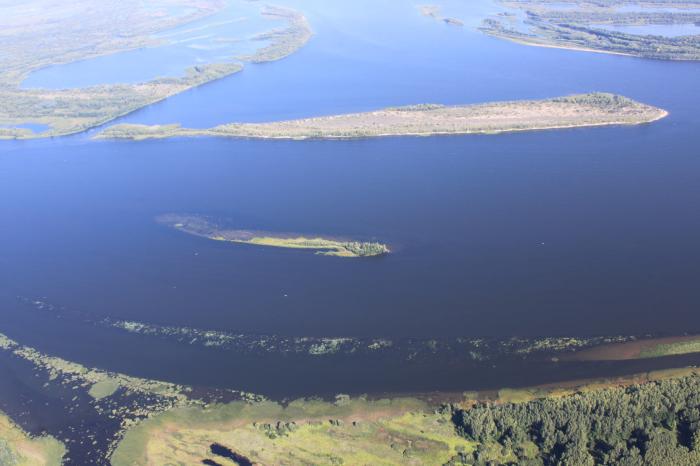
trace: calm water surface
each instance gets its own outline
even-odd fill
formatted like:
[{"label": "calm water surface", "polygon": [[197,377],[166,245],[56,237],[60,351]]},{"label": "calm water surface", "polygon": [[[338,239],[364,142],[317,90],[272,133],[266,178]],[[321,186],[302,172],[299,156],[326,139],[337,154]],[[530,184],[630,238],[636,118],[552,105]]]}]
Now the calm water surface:
[{"label": "calm water surface", "polygon": [[[348,141],[264,141],[209,139],[132,142],[93,142],[88,136],[0,144],[0,331],[42,350],[94,366],[187,383],[215,384],[279,395],[353,390],[400,391],[449,389],[550,380],[566,376],[611,372],[617,365],[574,367],[499,367],[470,372],[449,366],[391,365],[383,361],[330,363],[322,358],[267,357],[249,358],[110,331],[26,308],[16,297],[39,298],[91,316],[237,332],[300,336],[439,337],[581,336],[700,330],[698,275],[700,271],[700,132],[698,83],[700,66],[523,46],[483,36],[472,29],[482,12],[498,11],[490,4],[445,3],[445,14],[466,19],[467,28],[451,27],[421,15],[404,1],[343,2],[343,6],[300,0],[293,5],[307,13],[316,34],[307,47],[284,61],[247,67],[244,72],[178,96],[128,116],[121,121],[145,123],[179,122],[197,128],[232,121],[262,121],[426,102],[452,104],[507,99],[539,98],[589,91],[611,91],[669,109],[671,116],[652,125],[485,136],[383,139]],[[241,228],[323,234],[382,240],[393,245],[397,253],[377,259],[352,260],[315,256],[307,252],[230,245],[189,236],[155,223],[154,216],[168,212],[202,214],[229,219]]]}]

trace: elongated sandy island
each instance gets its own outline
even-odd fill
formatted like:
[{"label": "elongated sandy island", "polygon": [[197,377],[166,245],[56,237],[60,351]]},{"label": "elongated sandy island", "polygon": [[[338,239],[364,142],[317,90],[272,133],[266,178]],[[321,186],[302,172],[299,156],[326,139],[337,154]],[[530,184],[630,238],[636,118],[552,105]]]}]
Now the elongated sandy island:
[{"label": "elongated sandy island", "polygon": [[665,117],[668,113],[663,109],[640,103],[625,97],[604,93],[592,93],[542,100],[517,101],[457,106],[427,104],[385,109],[377,111],[265,123],[239,123],[222,125],[209,129],[188,129],[176,124],[151,126],[130,124],[122,124],[109,127],[95,137],[100,138],[142,140],[140,139],[197,136],[213,136],[259,138],[304,139],[313,138],[326,139],[392,136],[424,136],[448,134],[498,133],[502,132],[613,125],[633,125],[651,122]]},{"label": "elongated sandy island", "polygon": [[167,214],[155,218],[158,222],[184,232],[214,240],[262,246],[313,250],[317,254],[344,257],[363,257],[376,256],[389,253],[389,248],[384,244],[376,242],[365,242],[346,240],[317,236],[310,237],[294,234],[249,230],[226,229],[210,221],[205,217],[193,215]]}]

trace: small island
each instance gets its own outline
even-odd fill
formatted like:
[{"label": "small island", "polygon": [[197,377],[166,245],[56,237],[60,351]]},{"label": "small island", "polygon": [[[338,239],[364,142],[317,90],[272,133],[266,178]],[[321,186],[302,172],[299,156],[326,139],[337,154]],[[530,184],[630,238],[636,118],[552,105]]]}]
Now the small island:
[{"label": "small island", "polygon": [[364,257],[377,256],[389,253],[389,248],[384,244],[376,242],[366,242],[343,240],[317,236],[307,237],[300,235],[250,230],[240,230],[223,228],[201,216],[168,214],[157,217],[158,222],[186,233],[214,240],[252,245],[298,249],[307,249],[316,251],[316,254],[341,257]]},{"label": "small island", "polygon": [[464,26],[464,22],[458,18],[448,17],[444,17],[440,15],[441,9],[438,5],[422,5],[418,7],[422,15],[429,17],[442,22],[448,25],[457,26]]},{"label": "small island", "polygon": [[338,115],[264,123],[239,123],[227,124],[208,129],[188,129],[176,124],[170,125],[157,125],[119,124],[107,128],[95,137],[103,139],[126,139],[137,140],[173,137],[214,136],[271,139],[328,139],[361,138],[389,136],[422,136],[468,134],[494,134],[506,132],[615,125],[634,125],[652,122],[668,115],[665,110],[638,102],[619,95],[604,93],[589,93],[549,99],[517,101],[455,106],[425,104],[390,108],[369,112]]}]

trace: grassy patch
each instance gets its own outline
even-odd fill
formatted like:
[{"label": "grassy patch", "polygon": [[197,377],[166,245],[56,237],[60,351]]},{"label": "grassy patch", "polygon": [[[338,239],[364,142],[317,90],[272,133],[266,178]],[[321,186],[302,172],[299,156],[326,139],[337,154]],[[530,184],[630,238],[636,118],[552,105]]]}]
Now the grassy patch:
[{"label": "grassy patch", "polygon": [[16,425],[4,414],[0,413],[0,464],[4,466],[57,466],[62,464],[62,459],[66,451],[64,445],[60,442],[52,437],[44,437],[32,438]]},{"label": "grassy patch", "polygon": [[193,407],[177,409],[146,421],[129,432],[113,454],[112,461],[115,466],[153,464],[196,464],[207,458],[220,461],[210,450],[212,443],[223,445],[255,463],[268,464],[349,464],[353,465],[428,464],[444,464],[460,452],[471,452],[475,445],[457,434],[448,414],[437,414],[420,401],[413,399],[401,399],[369,401],[344,397],[333,403],[311,400],[298,400],[284,407],[272,402],[249,404],[241,402],[211,406],[204,409]]},{"label": "grassy patch", "polygon": [[99,381],[91,386],[88,392],[95,400],[99,400],[106,397],[111,396],[119,387],[120,389],[120,384],[118,380],[113,378],[108,378]]},{"label": "grassy patch", "polygon": [[700,338],[688,341],[682,341],[657,345],[647,348],[642,349],[639,354],[639,358],[650,358],[693,353],[700,352]]}]

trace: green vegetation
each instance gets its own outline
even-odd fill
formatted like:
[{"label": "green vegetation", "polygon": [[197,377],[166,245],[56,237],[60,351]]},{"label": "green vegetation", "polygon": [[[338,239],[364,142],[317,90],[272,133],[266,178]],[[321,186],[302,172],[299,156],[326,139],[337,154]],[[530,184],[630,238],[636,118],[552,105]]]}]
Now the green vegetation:
[{"label": "green vegetation", "polygon": [[700,352],[700,337],[696,337],[695,339],[668,343],[657,344],[658,345],[642,349],[639,354],[639,358],[650,358],[691,353]]},{"label": "green vegetation", "polygon": [[221,446],[245,459],[247,464],[328,465],[404,465],[444,464],[461,454],[469,454],[475,445],[456,434],[449,412],[435,412],[424,403],[414,399],[400,399],[369,401],[340,395],[335,403],[310,400],[297,400],[284,407],[272,402],[252,403],[237,402],[223,405],[211,405],[203,409],[196,407],[177,409],[150,419],[128,432],[111,459],[114,466],[157,464],[200,464],[206,459],[218,462],[227,461],[215,453],[214,445]]},{"label": "green vegetation", "polygon": [[52,437],[48,436],[33,438],[28,435],[11,421],[4,413],[0,412],[0,465],[7,466],[60,466],[66,451],[65,446]]},{"label": "green vegetation", "polygon": [[37,134],[28,129],[0,128],[0,139],[23,139],[27,138],[64,135],[84,131],[191,88],[233,74],[243,69],[242,65],[235,63],[205,65],[189,68],[183,78],[164,78],[140,84],[125,84],[105,85],[79,89],[48,90],[40,89],[19,89],[5,90],[0,87],[0,125],[16,125],[28,122],[49,125],[50,130]]},{"label": "green vegetation", "polygon": [[585,465],[604,464],[627,465],[694,465],[700,463],[700,376],[694,373],[685,377],[655,381],[623,388],[608,388],[560,397],[549,397],[521,403],[493,404],[479,404],[468,409],[456,408],[453,418],[456,426],[466,439],[479,443],[473,454],[463,458],[465,463],[479,465],[513,464],[524,465]]},{"label": "green vegetation", "polygon": [[120,387],[120,383],[118,379],[110,378],[106,378],[95,383],[91,386],[88,392],[95,400],[100,400],[104,398],[108,397],[114,394]]},{"label": "green vegetation", "polygon": [[[159,0],[148,2],[107,0],[98,2],[83,0],[58,5],[48,0],[35,0],[31,13],[20,5],[4,8],[0,24],[3,33],[0,41],[0,74],[0,139],[22,139],[72,134],[94,127],[189,89],[239,72],[244,67],[238,60],[264,62],[284,58],[305,44],[311,36],[309,24],[301,13],[286,8],[266,7],[261,14],[272,18],[287,20],[287,26],[258,36],[256,40],[266,40],[270,43],[250,56],[234,58],[230,61],[194,66],[184,71],[184,77],[166,77],[136,84],[113,84],[71,89],[24,89],[19,86],[31,72],[41,68],[148,46],[162,45],[163,40],[155,40],[152,35],[215,13],[225,7],[225,2],[218,0]],[[29,123],[47,125],[49,129],[40,133],[16,126]],[[175,17],[168,13],[175,6],[193,12]]]},{"label": "green vegetation", "polygon": [[622,360],[643,359],[685,354],[700,352],[700,336],[677,336],[674,337],[633,339],[630,341],[605,344],[582,349],[565,356],[565,359],[583,361]]},{"label": "green vegetation", "polygon": [[[595,464],[646,465],[692,465],[700,462],[700,370],[693,368],[660,371],[619,378],[568,382],[544,386],[465,394],[457,403],[436,406],[415,398],[371,400],[338,395],[333,403],[317,400],[299,400],[283,405],[248,395],[247,401],[221,402],[187,398],[179,394],[193,393],[190,387],[180,387],[91,369],[27,348],[0,334],[0,348],[32,363],[47,372],[48,384],[61,383],[79,393],[82,386],[103,393],[113,388],[112,379],[132,395],[120,398],[117,392],[92,402],[97,412],[126,420],[122,425],[126,432],[107,457],[113,465],[188,464],[240,464],[334,465],[343,464],[412,465],[433,464],[454,465],[591,465]],[[0,415],[0,464],[58,464],[65,451],[62,445],[51,438],[30,439]],[[159,400],[157,405],[127,405],[136,393],[143,402]],[[104,402],[118,399],[118,404]]]},{"label": "green vegetation", "polygon": [[[629,55],[647,58],[671,60],[700,60],[700,34],[672,37],[657,35],[640,35],[603,29],[601,25],[614,25],[619,26],[644,25],[700,24],[700,13],[692,9],[700,7],[700,3],[685,0],[642,1],[634,2],[615,0],[567,0],[554,2],[550,0],[510,0],[503,3],[509,7],[524,10],[526,17],[524,24],[528,29],[517,28],[512,15],[503,13],[484,20],[481,30],[491,35],[530,45],[566,48]],[[676,7],[677,11],[645,11],[645,7]],[[637,4],[639,11],[619,11],[615,7]],[[561,3],[575,6],[575,8],[555,9]]]},{"label": "green vegetation", "polygon": [[212,239],[255,245],[287,248],[296,249],[307,249],[316,250],[318,254],[342,257],[364,257],[381,255],[389,252],[388,247],[384,244],[373,242],[342,241],[327,239],[319,237],[309,238],[305,237],[255,236],[249,239],[242,240],[230,239],[225,239],[222,235]]},{"label": "green vegetation", "polygon": [[366,242],[348,241],[319,237],[308,237],[285,234],[276,234],[268,232],[245,230],[234,230],[222,228],[200,216],[167,214],[158,217],[157,221],[190,234],[214,240],[262,246],[315,250],[317,254],[342,257],[364,257],[375,256],[390,253],[389,249],[386,245],[375,242]]},{"label": "green vegetation", "polygon": [[113,465],[176,464],[196,464],[206,460],[218,462],[231,454],[244,460],[244,464],[383,464],[559,465],[574,466],[601,464],[640,465],[694,465],[700,461],[700,378],[696,369],[680,369],[642,374],[621,379],[590,381],[565,387],[540,387],[516,390],[502,390],[495,401],[474,401],[480,394],[465,394],[465,401],[433,410],[423,402],[410,398],[373,401],[339,396],[334,404],[312,400],[297,400],[284,407],[272,402],[215,404],[204,407],[178,408],[149,419],[128,432],[112,456]]},{"label": "green vegetation", "polygon": [[229,124],[207,129],[186,129],[177,125],[153,126],[126,124],[111,126],[95,137],[106,139],[128,139],[137,140],[153,138],[207,136],[302,139],[313,138],[323,138],[330,139],[412,135],[423,136],[446,134],[492,134],[504,132],[611,125],[632,125],[652,122],[668,115],[664,110],[637,102],[625,97],[606,93],[590,93],[543,100],[505,102],[460,106],[448,106],[427,104],[385,109],[371,112],[320,117],[277,122]]},{"label": "green vegetation", "polygon": [[[0,333],[0,348],[3,358],[9,358],[19,365],[31,368],[37,383],[37,387],[43,394],[62,401],[67,412],[86,411],[90,414],[90,422],[83,424],[69,424],[67,429],[50,431],[54,435],[60,435],[63,445],[47,437],[31,440],[17,434],[18,430],[6,423],[0,414],[0,465],[15,465],[60,464],[60,458],[67,449],[66,457],[71,457],[72,448],[83,449],[92,444],[90,456],[95,459],[95,464],[108,464],[107,459],[126,430],[153,415],[178,407],[205,404],[202,398],[193,397],[193,388],[155,380],[139,378],[89,367],[41,352],[34,348],[22,345]],[[209,402],[217,400],[220,396],[228,400],[262,401],[262,397],[241,391],[221,389],[202,392]],[[47,462],[40,461],[41,457],[47,457]],[[26,457],[31,459],[23,463]]]},{"label": "green vegetation", "polygon": [[262,14],[272,19],[286,20],[288,23],[288,27],[273,30],[259,35],[253,39],[262,41],[266,40],[270,42],[267,46],[259,50],[253,55],[240,58],[255,63],[262,63],[277,60],[285,57],[295,52],[311,38],[312,34],[310,25],[304,15],[291,9],[270,6],[266,6]]},{"label": "green vegetation", "polygon": [[65,379],[70,382],[79,381],[79,386],[86,389],[91,396],[96,400],[111,396],[121,387],[135,393],[159,394],[171,398],[178,403],[187,400],[182,386],[164,382],[127,376],[123,374],[88,368],[80,364],[42,353],[32,347],[24,346],[0,333],[0,349],[11,352],[12,354],[33,364],[38,368],[46,372],[50,380]]}]

